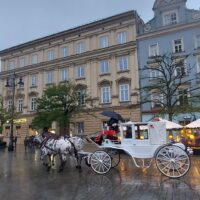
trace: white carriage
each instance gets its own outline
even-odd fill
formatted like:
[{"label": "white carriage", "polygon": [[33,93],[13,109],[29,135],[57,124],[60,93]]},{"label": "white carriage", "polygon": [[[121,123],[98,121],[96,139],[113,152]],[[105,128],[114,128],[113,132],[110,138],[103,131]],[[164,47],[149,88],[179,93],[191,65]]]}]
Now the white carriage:
[{"label": "white carriage", "polygon": [[[173,178],[177,178],[185,175],[188,171],[191,165],[189,156],[192,154],[192,150],[181,143],[169,142],[167,136],[166,131],[166,127],[165,122],[158,122],[138,123],[129,122],[125,123],[120,123],[120,132],[117,140],[104,139],[101,146],[99,146],[100,150],[87,154],[86,158],[87,162],[96,173],[100,174],[104,174],[108,172],[111,168],[117,166],[120,161],[120,150],[131,156],[136,167],[149,167],[151,163],[145,164],[144,160],[149,159],[155,159],[156,165],[160,172],[166,176]],[[138,159],[142,159],[142,165],[137,162]]]}]

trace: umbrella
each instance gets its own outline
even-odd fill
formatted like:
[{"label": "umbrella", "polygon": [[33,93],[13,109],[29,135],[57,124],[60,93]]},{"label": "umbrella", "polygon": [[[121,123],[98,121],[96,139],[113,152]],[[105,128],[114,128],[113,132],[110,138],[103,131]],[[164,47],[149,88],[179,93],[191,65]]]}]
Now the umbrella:
[{"label": "umbrella", "polygon": [[185,126],[187,128],[200,128],[200,119],[198,119]]},{"label": "umbrella", "polygon": [[155,121],[159,121],[167,123],[166,124],[166,129],[170,130],[173,129],[180,129],[184,127],[174,122],[166,120],[167,119],[158,118],[154,118]]},{"label": "umbrella", "polygon": [[117,120],[123,121],[123,119],[121,115],[113,111],[105,111],[101,113],[103,115],[111,118]]}]

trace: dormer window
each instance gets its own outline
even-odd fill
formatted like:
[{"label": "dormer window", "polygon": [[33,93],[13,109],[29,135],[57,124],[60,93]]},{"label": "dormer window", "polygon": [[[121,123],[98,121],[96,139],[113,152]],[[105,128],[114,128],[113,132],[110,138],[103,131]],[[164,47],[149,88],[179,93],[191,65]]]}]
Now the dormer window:
[{"label": "dormer window", "polygon": [[178,14],[176,10],[172,10],[174,11],[171,11],[163,13],[163,25],[165,26],[175,24],[179,23],[178,22]]}]

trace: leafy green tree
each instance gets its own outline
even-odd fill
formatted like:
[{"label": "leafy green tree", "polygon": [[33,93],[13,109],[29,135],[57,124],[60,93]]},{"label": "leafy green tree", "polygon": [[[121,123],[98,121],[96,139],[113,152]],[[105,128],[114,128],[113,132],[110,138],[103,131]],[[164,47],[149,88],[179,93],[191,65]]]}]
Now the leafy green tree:
[{"label": "leafy green tree", "polygon": [[71,81],[67,81],[67,82],[56,85],[51,86],[45,90],[42,96],[42,97],[37,99],[37,110],[36,115],[32,122],[32,126],[34,127],[41,128],[45,126],[50,126],[54,121],[58,123],[60,127],[66,133],[68,126],[69,128],[70,119],[72,115],[78,112],[82,109],[82,105],[79,103],[81,98],[83,98],[84,93],[80,98],[80,94],[78,92],[76,84],[75,84]]},{"label": "leafy green tree", "polygon": [[197,76],[195,76],[195,70],[194,66],[186,65],[186,61],[189,55],[183,57],[177,56],[173,54],[164,54],[164,55],[152,57],[152,58],[147,64],[144,68],[140,69],[141,79],[140,90],[141,100],[141,104],[146,104],[153,105],[152,113],[163,114],[168,114],[170,120],[172,121],[173,115],[183,112],[191,112],[199,110],[199,106],[198,104],[200,95],[200,87],[196,84]]}]

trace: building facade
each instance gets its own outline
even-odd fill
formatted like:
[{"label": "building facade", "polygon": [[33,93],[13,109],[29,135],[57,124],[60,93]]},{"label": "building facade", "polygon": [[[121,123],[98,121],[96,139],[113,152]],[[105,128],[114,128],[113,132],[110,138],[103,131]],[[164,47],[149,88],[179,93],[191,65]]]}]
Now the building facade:
[{"label": "building facade", "polygon": [[[30,125],[36,110],[36,99],[42,95],[44,89],[53,84],[57,84],[70,79],[76,83],[79,91],[87,93],[91,100],[91,106],[84,112],[73,118],[74,126],[74,133],[85,134],[92,133],[101,129],[103,122],[109,119],[99,114],[105,110],[112,110],[119,113],[127,120],[140,121],[140,108],[138,107],[139,95],[137,89],[139,86],[138,63],[137,57],[136,36],[142,22],[135,11],[130,11],[71,29],[38,39],[0,51],[0,55],[2,63],[2,70],[0,73],[0,93],[4,100],[4,104],[6,108],[11,109],[13,89],[4,87],[9,79],[15,74],[16,77],[22,78],[25,86],[16,86],[14,100],[15,106],[15,110],[18,114],[14,122],[14,130],[18,137],[22,139],[27,135],[34,134],[34,130],[31,129]],[[9,121],[5,126],[3,132],[5,137],[9,136],[10,126]]]},{"label": "building facade", "polygon": [[[156,0],[153,7],[154,15],[153,19],[146,23],[142,32],[140,32],[137,38],[138,44],[138,57],[139,67],[142,72],[145,66],[152,62],[153,58],[156,56],[172,53],[174,56],[178,56],[182,59],[186,58],[184,61],[190,66],[194,66],[190,74],[187,74],[190,80],[189,84],[185,87],[183,93],[185,99],[187,96],[191,95],[191,89],[194,85],[199,87],[199,81],[196,80],[200,77],[200,10],[187,9],[186,4],[187,0]],[[155,115],[154,110],[157,105],[156,104],[157,100],[161,100],[162,96],[160,94],[154,95],[149,91],[149,97],[152,101],[151,102],[142,104],[141,108],[142,116],[142,120],[145,121],[151,120]],[[195,119],[200,117],[200,113],[183,113],[175,116],[174,119],[175,120],[182,123],[187,120],[188,121]],[[140,72],[140,87],[142,88],[150,83],[150,79],[143,78],[148,75]],[[150,77],[159,76],[149,71],[149,73]]]}]

